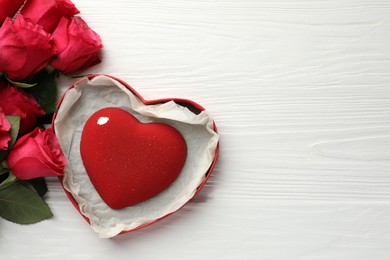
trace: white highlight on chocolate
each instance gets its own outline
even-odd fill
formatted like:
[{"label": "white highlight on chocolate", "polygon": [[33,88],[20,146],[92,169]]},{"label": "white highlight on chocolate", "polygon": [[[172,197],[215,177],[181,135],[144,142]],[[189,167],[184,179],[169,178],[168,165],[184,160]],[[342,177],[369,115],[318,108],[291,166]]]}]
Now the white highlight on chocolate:
[{"label": "white highlight on chocolate", "polygon": [[100,117],[97,122],[98,125],[102,125],[106,124],[109,120],[109,118],[107,117]]}]

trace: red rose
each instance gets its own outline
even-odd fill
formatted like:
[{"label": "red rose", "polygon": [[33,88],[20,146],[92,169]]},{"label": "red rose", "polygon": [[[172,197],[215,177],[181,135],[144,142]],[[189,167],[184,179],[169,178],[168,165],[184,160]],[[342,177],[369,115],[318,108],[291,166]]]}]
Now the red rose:
[{"label": "red rose", "polygon": [[71,1],[67,0],[29,0],[22,9],[21,13],[27,20],[39,25],[43,26],[44,30],[48,32],[53,32],[61,18],[64,17],[69,18],[80,12]]},{"label": "red rose", "polygon": [[50,34],[48,34],[43,30],[41,26],[35,25],[29,22],[26,22],[22,15],[18,15],[15,21],[13,23],[11,18],[7,18],[0,29],[0,72],[4,72],[11,80],[18,80],[29,79],[37,72],[44,68],[48,63],[53,54],[50,43]]},{"label": "red rose", "polygon": [[51,128],[49,128],[44,131],[38,128],[36,128],[33,132],[21,137],[15,144],[7,158],[7,163],[13,174],[19,179],[24,180],[47,176],[62,176],[66,160],[62,152],[58,141]]},{"label": "red rose", "polygon": [[11,17],[11,19],[23,4],[24,2],[24,0],[0,0],[0,7],[1,5],[0,12],[0,25],[7,17]]},{"label": "red rose", "polygon": [[28,94],[21,90],[16,87],[0,85],[0,105],[3,109],[3,112],[7,115],[13,115],[20,116],[20,135],[28,132],[35,128],[37,123],[35,118],[40,115],[44,115],[45,113],[37,102],[32,95]]},{"label": "red rose", "polygon": [[11,128],[10,122],[8,121],[0,106],[0,150],[7,150],[8,148],[8,143],[11,139],[10,136],[9,131]]},{"label": "red rose", "polygon": [[90,28],[88,26],[82,18],[78,17],[74,17],[70,21],[66,18],[62,18],[58,26],[52,35],[53,39],[53,47],[54,51],[57,55],[52,60],[51,65],[61,71],[67,74],[73,73],[90,67],[97,64],[101,61],[98,53],[103,46],[99,35]]}]

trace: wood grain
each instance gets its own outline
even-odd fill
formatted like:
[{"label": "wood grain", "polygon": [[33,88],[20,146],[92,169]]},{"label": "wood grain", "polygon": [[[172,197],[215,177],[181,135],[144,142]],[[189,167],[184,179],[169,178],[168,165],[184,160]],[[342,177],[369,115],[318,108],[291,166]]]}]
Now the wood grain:
[{"label": "wood grain", "polygon": [[[206,186],[194,200],[174,215],[148,228],[108,240],[99,239],[72,207],[55,179],[49,179],[48,202],[56,217],[32,226],[18,226],[0,219],[0,241],[1,259],[113,259],[278,259],[390,259],[390,53],[390,2],[383,0],[336,1],[283,0],[207,1],[182,0],[162,1],[153,0],[141,1],[114,0],[110,1],[74,0],[83,17],[101,36],[105,45],[103,62],[89,71],[111,74],[128,82],[146,98],[177,97],[192,99],[206,107],[214,117],[221,135],[220,159],[212,176]],[[60,82],[62,92],[73,80],[62,78]]]}]

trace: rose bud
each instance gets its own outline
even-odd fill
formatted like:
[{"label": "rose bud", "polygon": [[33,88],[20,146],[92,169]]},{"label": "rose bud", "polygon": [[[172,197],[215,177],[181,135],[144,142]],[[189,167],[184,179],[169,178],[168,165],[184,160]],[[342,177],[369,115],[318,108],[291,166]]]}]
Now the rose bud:
[{"label": "rose bud", "polygon": [[58,141],[51,128],[44,130],[37,128],[32,132],[23,136],[17,141],[7,158],[8,167],[10,168],[12,172],[18,179],[25,180],[41,177],[50,176],[62,176],[66,161],[59,144]]},{"label": "rose bud", "polygon": [[21,13],[27,20],[39,25],[43,26],[44,30],[50,33],[53,32],[61,18],[64,17],[69,18],[80,12],[71,1],[67,0],[28,0],[24,6],[21,11]]},{"label": "rose bud", "polygon": [[4,21],[7,17],[11,17],[11,19],[23,4],[25,0],[0,0],[0,7],[1,5],[0,12],[0,24],[4,22]]},{"label": "rose bud", "polygon": [[3,112],[1,106],[0,109],[0,150],[7,150],[8,148],[8,144],[11,139],[10,137],[9,130],[11,129],[11,125],[10,123]]},{"label": "rose bud", "polygon": [[45,67],[48,63],[53,54],[50,42],[50,34],[48,34],[39,26],[26,21],[21,15],[17,15],[16,21],[12,22],[11,18],[7,18],[0,29],[0,48],[1,52],[0,59],[0,72],[4,72],[10,79],[15,81],[29,79],[36,73]]},{"label": "rose bud", "polygon": [[20,128],[19,133],[22,135],[35,128],[37,124],[37,116],[44,115],[45,113],[32,95],[27,93],[16,87],[11,86],[2,84],[0,87],[0,105],[3,109],[3,112],[7,115],[11,115],[20,116]]},{"label": "rose bud", "polygon": [[97,64],[101,61],[98,53],[103,46],[99,35],[90,28],[82,18],[78,17],[75,17],[69,20],[62,18],[58,26],[52,35],[53,39],[53,50],[57,54],[52,60],[50,64],[54,67],[66,74],[73,73],[90,67]]}]

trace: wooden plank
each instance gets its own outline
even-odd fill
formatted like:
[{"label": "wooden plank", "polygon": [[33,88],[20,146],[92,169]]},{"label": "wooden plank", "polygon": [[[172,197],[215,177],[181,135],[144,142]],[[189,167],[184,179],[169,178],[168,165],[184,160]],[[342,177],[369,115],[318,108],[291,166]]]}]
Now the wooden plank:
[{"label": "wooden plank", "polygon": [[[282,1],[231,0],[221,1],[159,1],[155,0],[139,1],[114,0],[110,1],[74,0],[83,17],[101,36],[105,45],[103,62],[87,72],[107,73],[122,78],[148,99],[167,97],[181,97],[191,99],[205,106],[215,118],[221,135],[220,159],[210,180],[195,200],[170,217],[148,228],[108,240],[99,239],[72,207],[55,179],[49,179],[48,202],[56,217],[32,226],[19,226],[0,220],[0,248],[3,259],[51,259],[55,258],[80,259],[201,259],[389,259],[390,255],[390,159],[390,2],[385,0],[335,1],[286,0]],[[63,91],[73,81],[62,78],[59,82]]]}]

